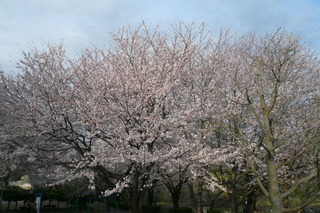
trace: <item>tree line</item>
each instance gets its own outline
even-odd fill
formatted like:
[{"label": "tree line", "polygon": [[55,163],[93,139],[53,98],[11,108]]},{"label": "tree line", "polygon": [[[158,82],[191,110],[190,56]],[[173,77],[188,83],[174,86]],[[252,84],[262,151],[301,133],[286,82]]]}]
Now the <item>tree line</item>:
[{"label": "tree line", "polygon": [[[232,212],[239,212],[239,203],[246,199],[254,199],[256,191],[261,192],[271,204],[271,212],[275,213],[296,211],[308,205],[315,199],[320,187],[319,158],[319,60],[316,52],[299,37],[280,29],[272,33],[260,34],[250,32],[239,36],[223,30],[214,36],[202,25],[177,24],[167,31],[142,24],[135,28],[128,26],[111,35],[113,43],[108,49],[101,49],[94,46],[83,50],[82,54],[73,58],[68,57],[63,43],[50,44],[44,49],[37,48],[24,52],[17,64],[19,72],[16,76],[1,75],[1,106],[0,152],[1,166],[0,176],[4,181],[15,171],[30,171],[30,167],[35,168],[43,184],[60,184],[80,178],[88,178],[88,188],[103,191],[103,195],[118,194],[128,203],[131,212],[140,213],[142,198],[152,194],[156,186],[165,185],[172,196],[174,206],[178,208],[182,185],[188,184],[193,198],[195,211],[199,213],[201,204],[201,189],[205,187],[213,191],[224,191],[230,200]],[[299,194],[301,199],[292,201]]]}]

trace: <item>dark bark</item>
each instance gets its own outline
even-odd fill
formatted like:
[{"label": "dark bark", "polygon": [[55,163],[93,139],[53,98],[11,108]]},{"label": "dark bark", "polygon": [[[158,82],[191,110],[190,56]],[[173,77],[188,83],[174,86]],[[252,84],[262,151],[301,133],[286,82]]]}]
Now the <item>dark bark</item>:
[{"label": "dark bark", "polygon": [[248,213],[253,213],[254,211],[255,208],[256,210],[256,197],[255,190],[252,190],[248,195],[247,199],[247,203]]},{"label": "dark bark", "polygon": [[175,193],[177,194],[172,194],[173,208],[179,208],[180,193]]},{"label": "dark bark", "polygon": [[121,195],[121,196],[125,201],[128,204],[129,210],[130,213],[141,213],[142,202],[141,193],[137,194],[132,192],[132,191],[136,191],[131,188],[124,191]]},{"label": "dark bark", "polygon": [[202,189],[202,185],[200,182],[198,186],[197,186],[198,188],[195,193],[193,184],[189,183],[188,185],[190,193],[190,196],[192,204],[193,209],[195,213],[201,213],[201,205]]},{"label": "dark bark", "polygon": [[130,213],[141,213],[142,205],[142,201],[144,200],[147,190],[142,188],[142,187],[145,183],[147,179],[145,178],[140,179],[141,175],[140,177],[141,173],[139,171],[135,171],[131,185],[131,186],[124,190],[121,194],[122,197],[127,203],[128,204]]},{"label": "dark bark", "polygon": [[232,191],[233,192],[229,193],[228,194],[230,205],[230,209],[231,213],[239,213],[239,211],[236,195],[236,191],[232,190]]},{"label": "dark bark", "polygon": [[148,205],[154,205],[154,190],[155,189],[152,188],[148,189]]},{"label": "dark bark", "polygon": [[180,207],[179,204],[181,192],[183,184],[186,182],[186,179],[180,178],[178,182],[176,184],[172,181],[167,181],[165,184],[165,185],[169,191],[171,195],[173,206],[173,208],[178,208]]},{"label": "dark bark", "polygon": [[10,207],[11,201],[11,200],[8,200],[7,206],[7,210],[8,212]]},{"label": "dark bark", "polygon": [[135,201],[131,201],[129,204],[129,212],[132,213],[141,213],[141,204],[140,206],[139,202]]}]

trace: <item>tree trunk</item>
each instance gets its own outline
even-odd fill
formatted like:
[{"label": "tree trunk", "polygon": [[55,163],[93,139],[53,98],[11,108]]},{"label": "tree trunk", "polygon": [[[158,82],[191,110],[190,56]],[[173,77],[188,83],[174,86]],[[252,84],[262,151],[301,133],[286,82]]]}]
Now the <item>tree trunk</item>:
[{"label": "tree trunk", "polygon": [[277,167],[276,163],[274,159],[274,153],[271,152],[267,154],[267,166],[269,181],[269,199],[271,203],[272,208],[271,211],[273,213],[281,213],[282,209],[283,211],[283,206],[280,191],[279,182],[278,178]]},{"label": "tree trunk", "polygon": [[7,206],[7,210],[8,212],[10,207],[11,201],[11,200],[8,200]]},{"label": "tree trunk", "polygon": [[196,200],[196,204],[195,202],[196,206],[195,205],[196,209],[195,207],[195,213],[202,213],[201,208],[201,195],[197,195]]},{"label": "tree trunk", "polygon": [[185,181],[182,181],[180,178],[180,180],[176,185],[172,182],[169,181],[165,183],[165,185],[170,193],[171,195],[172,202],[173,204],[173,208],[179,208],[179,202],[181,193],[182,185],[183,185]]},{"label": "tree trunk", "polygon": [[180,193],[176,193],[172,194],[172,196],[173,208],[179,208]]},{"label": "tree trunk", "polygon": [[143,200],[145,195],[146,195],[146,190],[140,187],[141,186],[145,183],[143,182],[141,183],[139,179],[140,177],[140,172],[138,171],[136,171],[134,175],[132,183],[130,187],[124,190],[122,194],[121,194],[123,198],[127,203],[128,204],[130,213],[141,213],[142,201]]},{"label": "tree trunk", "polygon": [[278,176],[278,166],[276,162],[275,155],[276,155],[275,150],[273,133],[272,129],[272,125],[270,117],[270,112],[266,104],[263,93],[263,91],[261,88],[260,106],[261,106],[263,122],[263,129],[265,140],[265,147],[266,153],[265,157],[266,161],[268,178],[269,184],[269,200],[271,203],[271,212],[274,213],[280,213],[284,209],[282,201],[279,181]]},{"label": "tree trunk", "polygon": [[123,196],[124,199],[127,203],[129,207],[129,212],[132,213],[141,213],[142,200],[143,198],[141,197],[141,193],[135,194],[137,193],[131,193],[131,195],[129,197],[125,196]]},{"label": "tree trunk", "polygon": [[129,204],[129,212],[132,213],[141,213],[141,205],[140,205],[137,203],[132,202],[132,203]]},{"label": "tree trunk", "polygon": [[193,184],[188,184],[189,189],[190,193],[190,196],[194,212],[197,213],[201,213],[201,203],[202,189],[202,185],[200,182],[198,187],[197,193],[195,193],[193,188]]},{"label": "tree trunk", "polygon": [[150,189],[148,189],[148,205],[154,205],[154,189],[152,188]]},{"label": "tree trunk", "polygon": [[141,213],[141,199],[135,194],[131,194],[131,196],[125,196],[127,195],[122,196],[128,205],[129,209],[129,212],[132,213]]},{"label": "tree trunk", "polygon": [[247,203],[248,213],[253,213],[255,208],[256,208],[256,201],[255,194],[255,190],[251,190],[253,191],[249,193],[247,199]]},{"label": "tree trunk", "polygon": [[232,169],[232,173],[229,181],[230,181],[228,185],[230,185],[231,186],[227,186],[228,190],[228,191],[229,207],[231,213],[238,213],[239,211],[239,205],[242,205],[242,201],[240,204],[238,201],[237,196],[238,192],[237,185],[237,167],[235,167]]},{"label": "tree trunk", "polygon": [[237,198],[237,180],[236,175],[237,171],[236,170],[238,169],[234,168],[233,170],[232,179],[232,193],[231,197],[232,205],[232,211],[230,212],[237,213],[239,212],[239,210]]},{"label": "tree trunk", "polygon": [[237,210],[239,209],[238,207],[238,203],[236,197],[236,193],[234,190],[230,193],[228,193],[228,195],[230,203],[230,212],[232,213],[236,213],[240,212]]}]

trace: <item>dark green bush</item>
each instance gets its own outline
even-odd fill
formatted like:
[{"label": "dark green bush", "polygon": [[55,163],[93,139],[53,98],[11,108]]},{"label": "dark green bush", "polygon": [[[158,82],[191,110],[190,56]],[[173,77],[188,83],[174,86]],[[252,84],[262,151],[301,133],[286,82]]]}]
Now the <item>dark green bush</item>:
[{"label": "dark green bush", "polygon": [[110,208],[119,208],[119,205],[117,200],[115,199],[106,199],[106,204],[108,207],[108,208],[112,207]]},{"label": "dark green bush", "polygon": [[153,206],[154,205],[143,205],[142,208],[142,212],[145,213],[157,213],[161,211],[161,206],[157,205]]},{"label": "dark green bush", "polygon": [[129,208],[128,204],[124,201],[118,201],[117,205],[118,203],[118,208],[124,210],[128,210]]},{"label": "dark green bush", "polygon": [[182,207],[180,208],[171,208],[169,209],[169,213],[192,213],[192,208],[186,207]]},{"label": "dark green bush", "polygon": [[3,200],[7,201],[11,200],[12,201],[26,200],[34,198],[33,194],[29,194],[28,191],[21,190],[17,189],[5,189],[3,192]]},{"label": "dark green bush", "polygon": [[223,209],[212,209],[207,212],[209,213],[223,213]]}]

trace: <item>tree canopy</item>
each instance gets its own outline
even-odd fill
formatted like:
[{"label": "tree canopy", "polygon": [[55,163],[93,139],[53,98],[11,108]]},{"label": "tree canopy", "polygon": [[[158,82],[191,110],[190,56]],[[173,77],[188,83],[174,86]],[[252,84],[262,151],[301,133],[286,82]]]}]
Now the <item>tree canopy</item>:
[{"label": "tree canopy", "polygon": [[[165,184],[175,197],[183,183],[202,182],[213,190],[219,188],[226,191],[231,190],[222,179],[223,170],[247,175],[246,186],[257,186],[270,201],[273,212],[292,212],[310,204],[319,190],[319,75],[319,60],[315,51],[298,37],[281,30],[265,34],[248,33],[240,36],[221,30],[220,34],[213,36],[202,26],[180,24],[172,27],[172,31],[165,31],[142,24],[136,28],[124,27],[112,36],[113,44],[108,50],[92,47],[84,50],[80,57],[68,58],[63,44],[50,44],[43,50],[35,49],[24,53],[17,66],[20,71],[15,77],[2,76],[1,88],[2,92],[1,111],[5,116],[3,127],[10,123],[12,133],[1,129],[1,147],[9,141],[16,142],[12,151],[1,150],[7,159],[15,159],[23,148],[27,161],[33,162],[37,159],[43,159],[33,164],[51,185],[84,177],[88,178],[90,188],[102,190],[106,195],[118,193],[128,202],[132,212],[140,212],[141,201],[148,189],[159,183]],[[311,195],[296,206],[291,206],[289,199],[299,189]],[[40,162],[47,167],[39,167]],[[8,172],[8,168],[0,171]]]}]

